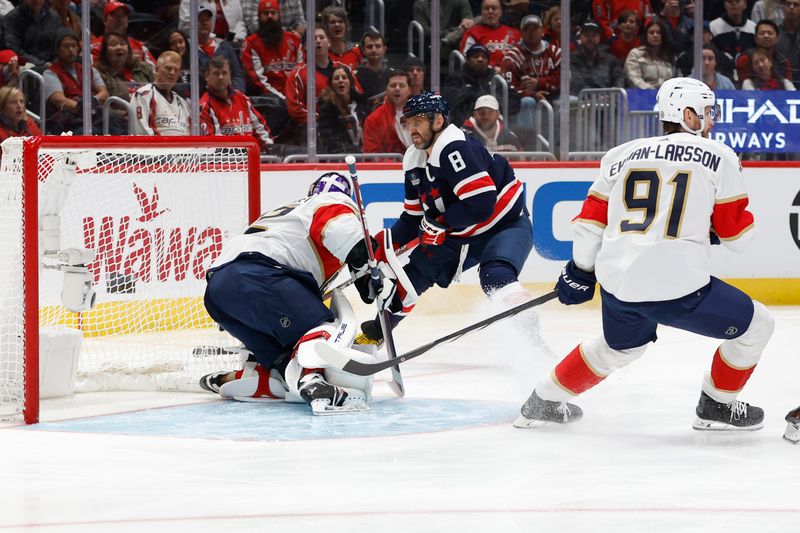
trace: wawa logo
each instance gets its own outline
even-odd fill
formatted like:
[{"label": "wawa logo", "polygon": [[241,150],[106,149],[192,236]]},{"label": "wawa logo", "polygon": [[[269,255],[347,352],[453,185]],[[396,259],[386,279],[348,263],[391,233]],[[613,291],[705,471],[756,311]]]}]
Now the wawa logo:
[{"label": "wawa logo", "polygon": [[96,251],[96,260],[86,267],[93,273],[95,284],[103,277],[108,280],[117,277],[145,282],[156,281],[160,282],[179,281],[190,279],[202,280],[208,268],[221,251],[223,236],[221,228],[189,226],[169,227],[164,223],[172,217],[162,217],[171,210],[160,206],[158,189],[155,184],[150,195],[142,187],[133,182],[132,187],[140,213],[120,216],[84,217],[83,222],[84,246]]}]

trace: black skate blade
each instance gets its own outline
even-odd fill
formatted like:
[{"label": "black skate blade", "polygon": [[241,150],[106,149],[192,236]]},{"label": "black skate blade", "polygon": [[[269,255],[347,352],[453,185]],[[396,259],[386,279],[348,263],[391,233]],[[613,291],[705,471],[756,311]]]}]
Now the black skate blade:
[{"label": "black skate blade", "polygon": [[763,422],[750,426],[737,426],[723,422],[715,421],[710,421],[697,418],[693,424],[693,429],[700,431],[730,432],[751,431],[756,431],[763,428]]}]

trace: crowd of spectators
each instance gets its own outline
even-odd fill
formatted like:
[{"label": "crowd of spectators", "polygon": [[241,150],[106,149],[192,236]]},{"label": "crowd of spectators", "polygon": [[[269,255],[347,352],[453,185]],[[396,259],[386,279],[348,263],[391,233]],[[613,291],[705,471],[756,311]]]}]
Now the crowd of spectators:
[{"label": "crowd of spectators", "polygon": [[[201,133],[211,135],[252,134],[265,152],[280,155],[305,152],[309,106],[315,109],[318,153],[402,152],[411,142],[401,125],[400,114],[406,99],[429,88],[427,62],[406,54],[386,36],[364,24],[363,1],[317,1],[318,12],[307,17],[304,0],[200,0],[197,12]],[[496,151],[529,150],[537,102],[556,100],[560,94],[562,46],[570,46],[570,95],[576,95],[585,88],[623,88],[656,89],[671,77],[690,74],[693,66],[694,0],[598,0],[573,2],[571,20],[563,20],[557,0],[440,0],[440,10],[442,71],[441,91],[450,104],[452,121]],[[190,0],[172,0],[146,11],[134,0],[91,0],[91,110],[93,132],[102,132],[102,104],[112,96],[108,129],[113,134],[177,135],[190,133]],[[35,97],[20,91],[20,72],[30,68],[43,75],[43,85],[29,89],[45,93],[47,133],[83,132],[83,77],[80,5],[68,0],[0,0],[0,138],[38,133],[38,126],[25,110]],[[800,75],[800,0],[707,0],[703,5],[702,79],[715,90],[793,90]],[[387,9],[406,9],[407,19],[418,21],[430,43],[431,1],[389,2]],[[492,92],[492,79],[499,74],[509,86],[508,108],[503,110]],[[158,22],[142,41],[133,36],[132,21],[142,14]],[[314,53],[316,102],[307,103],[308,54]],[[449,53],[458,50],[464,63],[452,73],[446,70]],[[314,32],[314,51],[305,50],[305,31]],[[561,25],[569,24],[569,43],[561,43]]]}]

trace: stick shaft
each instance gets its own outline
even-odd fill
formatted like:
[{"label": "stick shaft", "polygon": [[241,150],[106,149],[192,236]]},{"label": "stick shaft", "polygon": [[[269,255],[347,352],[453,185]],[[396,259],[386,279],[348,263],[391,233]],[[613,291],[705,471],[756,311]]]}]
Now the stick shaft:
[{"label": "stick shaft", "polygon": [[361,376],[371,375],[419,356],[427,352],[438,345],[455,340],[470,332],[480,330],[500,320],[507,318],[556,298],[556,291],[552,291],[541,296],[478,322],[398,356],[396,360],[392,360],[371,364],[350,360],[340,368],[347,372]]},{"label": "stick shaft", "polygon": [[[368,263],[371,277],[377,293],[380,282],[380,275],[367,222],[364,204],[361,194],[354,157],[349,156],[345,159],[351,177],[358,206],[368,255]],[[387,311],[383,311],[378,314],[389,361],[395,360],[397,356],[396,349],[392,333],[391,314]],[[401,397],[405,394],[403,382],[399,367],[393,365],[392,370],[393,382],[391,388],[396,395]]]}]

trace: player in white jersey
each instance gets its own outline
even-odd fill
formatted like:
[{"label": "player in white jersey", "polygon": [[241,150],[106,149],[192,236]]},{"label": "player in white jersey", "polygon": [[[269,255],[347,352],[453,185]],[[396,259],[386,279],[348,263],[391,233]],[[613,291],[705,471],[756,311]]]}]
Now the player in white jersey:
[{"label": "player in white jersey", "polygon": [[[367,251],[357,206],[350,197],[352,186],[350,178],[335,172],[325,174],[312,184],[308,196],[263,214],[242,234],[231,239],[209,269],[204,304],[211,317],[225,330],[240,341],[252,356],[243,370],[218,372],[202,377],[200,384],[204,389],[218,393],[223,397],[249,401],[255,398],[275,398],[309,403],[315,415],[368,408],[371,395],[371,379],[353,375],[332,369],[315,355],[314,345],[320,341],[351,347],[357,329],[352,309],[346,299],[337,291],[329,310],[322,302],[321,287],[336,275],[345,264],[356,274],[367,268]],[[389,305],[396,288],[395,280],[386,278],[378,297],[380,305]],[[364,347],[364,362],[374,361],[374,347]],[[373,301],[377,295],[361,293],[365,301]]]},{"label": "player in white jersey", "polygon": [[596,385],[617,369],[642,356],[648,343],[656,340],[656,327],[663,324],[724,340],[715,351],[709,373],[704,378],[694,429],[753,430],[762,428],[763,410],[737,400],[737,395],[749,379],[774,329],[774,320],[765,306],[710,274],[710,245],[720,242],[732,250],[742,250],[753,237],[754,218],[747,209],[748,199],[738,158],[728,147],[707,138],[716,114],[714,94],[703,82],[688,78],[675,78],[664,83],[657,94],[657,107],[667,135],[632,141],[608,152],[601,161],[600,176],[591,187],[579,215],[574,220],[573,258],[564,268],[555,288],[562,304],[579,304],[592,299],[597,281],[601,284],[603,335],[578,345],[535,388],[514,425],[531,428],[545,422],[572,422],[583,416],[580,408],[566,402]]}]

